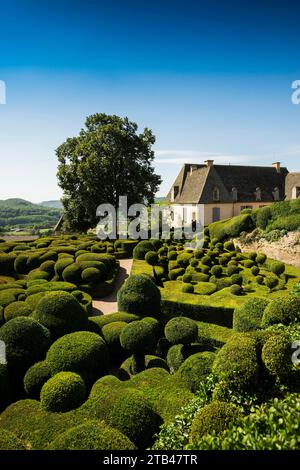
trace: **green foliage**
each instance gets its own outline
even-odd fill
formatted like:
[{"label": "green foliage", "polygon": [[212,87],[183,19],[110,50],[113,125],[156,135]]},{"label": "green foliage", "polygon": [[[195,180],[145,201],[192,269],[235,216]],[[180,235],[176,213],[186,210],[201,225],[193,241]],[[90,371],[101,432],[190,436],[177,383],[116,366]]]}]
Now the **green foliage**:
[{"label": "green foliage", "polygon": [[204,436],[196,442],[186,447],[186,449],[199,450],[298,450],[300,445],[299,422],[299,408],[300,404],[299,395],[295,394],[291,394],[281,400],[277,398],[268,403],[255,407],[249,415],[244,418],[240,418],[236,423],[232,423],[221,435],[210,435]]},{"label": "green foliage", "polygon": [[266,276],[264,281],[266,286],[268,287],[271,292],[279,283],[279,279],[273,276]]},{"label": "green foliage", "polygon": [[244,303],[235,309],[233,317],[233,330],[240,332],[245,332],[260,329],[264,310],[268,304],[268,300],[261,298],[254,297],[249,299]]},{"label": "green foliage", "polygon": [[72,263],[65,268],[62,273],[62,277],[64,281],[76,284],[80,283],[81,279],[81,267],[80,265],[76,263]]},{"label": "green foliage", "polygon": [[[0,363],[0,411],[1,411],[8,405],[10,398],[10,394],[9,377],[7,367],[7,365],[5,364]],[[1,437],[1,432],[0,435]]]},{"label": "green foliage", "polygon": [[149,265],[154,266],[158,264],[159,260],[159,258],[157,252],[153,251],[148,251],[145,256],[145,260]]},{"label": "green foliage", "polygon": [[122,331],[120,337],[120,342],[123,348],[133,354],[132,373],[135,374],[145,369],[145,354],[150,353],[155,349],[156,343],[156,339],[153,331],[153,327],[148,322],[142,321],[135,321],[128,324]]},{"label": "green foliage", "polygon": [[86,390],[85,383],[79,375],[72,372],[60,372],[55,375],[46,382],[42,387],[40,396],[42,408],[47,411],[56,412],[65,412],[78,407],[84,402],[86,395]]},{"label": "green foliage", "polygon": [[89,420],[83,424],[69,429],[64,433],[60,435],[49,445],[48,450],[80,450],[84,451],[105,450],[120,450],[118,451],[132,450],[136,449],[133,443],[124,435],[116,429],[112,428],[105,423],[94,420]]},{"label": "green foliage", "polygon": [[275,334],[265,341],[262,351],[262,358],[263,362],[269,373],[281,379],[285,379],[291,372],[292,368],[291,353],[291,344],[288,335],[282,334]]},{"label": "green foliage", "polygon": [[21,440],[17,438],[14,434],[10,432],[5,430],[1,430],[0,437],[0,451],[10,451],[27,450]]},{"label": "green foliage", "polygon": [[120,341],[120,337],[122,330],[126,327],[127,323],[121,321],[112,322],[107,324],[103,326],[102,331],[102,335],[107,345],[110,355],[111,361],[115,363],[119,363],[125,356],[125,352],[121,345]]},{"label": "green foliage", "polygon": [[216,435],[220,435],[229,425],[237,420],[241,414],[238,407],[233,404],[216,400],[205,406],[198,411],[195,416],[191,426],[190,439],[191,444],[207,434],[215,433]]},{"label": "green foliage", "polygon": [[116,400],[109,418],[109,423],[124,434],[140,449],[144,449],[148,447],[152,444],[154,434],[158,431],[160,422],[159,416],[154,411],[141,392],[129,389]]},{"label": "green foliage", "polygon": [[215,356],[213,352],[206,351],[193,354],[187,358],[179,368],[176,374],[183,381],[187,388],[193,392],[197,391],[202,383],[205,382],[206,378],[211,372],[213,363]]},{"label": "green foliage", "polygon": [[16,227],[29,227],[31,228],[35,226],[41,229],[44,228],[49,228],[55,226],[59,219],[62,211],[54,208],[49,208],[20,199],[11,199],[0,201],[0,227],[5,227],[6,230]]},{"label": "green foliage", "polygon": [[217,278],[221,277],[221,276],[223,272],[222,267],[217,265],[216,265],[211,268],[211,275],[215,276]]},{"label": "green foliage", "polygon": [[69,371],[79,374],[84,380],[87,385],[92,384],[107,371],[109,360],[109,355],[107,347],[103,339],[96,334],[91,332],[74,332],[66,335],[58,339],[50,348],[47,353],[46,359],[51,371],[51,375],[64,371]]},{"label": "green foliage", "polygon": [[39,399],[41,390],[44,384],[50,379],[51,375],[50,369],[46,361],[40,361],[31,366],[27,371],[24,377],[24,389],[29,397],[35,399]]},{"label": "green foliage", "polygon": [[171,269],[169,272],[169,276],[170,280],[175,280],[180,276],[184,275],[185,273],[185,269],[183,268],[174,268],[176,269]]},{"label": "green foliage", "polygon": [[232,294],[238,296],[242,294],[243,290],[243,288],[238,284],[233,284],[230,288],[231,295]]},{"label": "green foliage", "polygon": [[135,259],[144,260],[147,253],[150,252],[155,253],[153,243],[152,245],[151,241],[145,240],[141,240],[136,246],[133,251],[133,258]]},{"label": "green foliage", "polygon": [[15,376],[22,377],[28,368],[35,363],[43,359],[50,344],[50,333],[45,327],[32,318],[22,317],[16,317],[4,324],[0,329],[0,340],[4,341],[6,348],[6,356],[8,365],[8,369],[11,377]]},{"label": "green foliage", "polygon": [[300,298],[296,296],[287,296],[272,300],[266,308],[263,315],[262,322],[262,327],[265,328],[272,325],[281,323],[287,325],[296,321],[299,321],[300,317]]},{"label": "green foliage", "polygon": [[265,206],[267,207],[262,207],[258,212],[257,210],[256,219],[256,226],[264,230],[267,226],[272,214],[271,215],[271,210],[269,206]]},{"label": "green foliage", "polygon": [[160,304],[161,296],[159,288],[154,284],[150,278],[144,275],[132,275],[126,282],[118,292],[118,310],[134,314],[146,316],[157,316],[160,312]]},{"label": "green foliage", "polygon": [[232,385],[236,389],[245,389],[250,388],[257,384],[259,373],[259,364],[257,359],[256,344],[255,339],[239,334],[230,339],[219,351],[216,356],[213,366],[213,373],[217,376],[219,380],[224,380]]},{"label": "green foliage", "polygon": [[253,227],[253,223],[252,218],[250,214],[242,214],[227,220],[223,221],[215,222],[209,225],[209,229],[211,238],[217,238],[220,242],[227,238],[239,236],[241,232],[248,231]]},{"label": "green foliage", "polygon": [[74,296],[66,292],[51,292],[44,296],[38,303],[32,316],[50,330],[52,338],[55,339],[65,334],[86,329],[87,327],[87,313]]},{"label": "green foliage", "polygon": [[15,301],[17,302],[13,302],[7,306],[4,310],[4,319],[6,322],[16,317],[23,316],[28,316],[30,315],[32,311],[31,309],[26,302],[22,301]]},{"label": "green foliage", "polygon": [[284,273],[285,269],[285,264],[282,262],[275,262],[273,263],[272,263],[270,268],[271,272],[279,276]]},{"label": "green foliage", "polygon": [[189,318],[185,317],[175,317],[168,322],[165,327],[165,336],[171,345],[178,344],[190,344],[196,341],[198,337],[198,327],[195,321]]},{"label": "green foliage", "polygon": [[194,293],[194,286],[191,284],[187,283],[182,286],[182,292],[187,293]]}]

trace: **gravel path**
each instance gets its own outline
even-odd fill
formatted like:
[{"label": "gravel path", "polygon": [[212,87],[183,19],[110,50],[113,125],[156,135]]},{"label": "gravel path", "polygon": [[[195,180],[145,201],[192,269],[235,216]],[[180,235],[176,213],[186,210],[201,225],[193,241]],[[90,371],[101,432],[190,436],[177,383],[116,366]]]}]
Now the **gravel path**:
[{"label": "gravel path", "polygon": [[110,313],[117,312],[118,308],[117,307],[117,293],[120,288],[129,276],[131,272],[133,260],[131,259],[120,259],[120,268],[117,279],[116,279],[114,291],[108,296],[100,300],[93,300],[93,316],[101,315],[105,315]]}]

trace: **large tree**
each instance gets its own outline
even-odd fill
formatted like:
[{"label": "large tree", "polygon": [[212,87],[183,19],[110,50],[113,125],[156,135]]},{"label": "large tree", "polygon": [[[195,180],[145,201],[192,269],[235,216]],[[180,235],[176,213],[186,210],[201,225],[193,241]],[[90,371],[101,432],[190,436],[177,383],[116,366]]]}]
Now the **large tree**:
[{"label": "large tree", "polygon": [[155,174],[153,166],[154,154],[152,146],[155,142],[155,138],[151,131],[146,128],[139,135],[137,123],[129,122],[128,118],[121,118],[115,115],[97,114],[89,116],[86,120],[85,128],[81,130],[78,137],[69,138],[57,148],[56,152],[59,162],[57,177],[60,185],[64,192],[63,201],[65,212],[65,222],[68,229],[84,231],[97,225],[96,208],[103,203],[109,203],[117,207],[119,196],[127,196],[129,205],[136,203],[152,203],[161,181],[161,177]]}]

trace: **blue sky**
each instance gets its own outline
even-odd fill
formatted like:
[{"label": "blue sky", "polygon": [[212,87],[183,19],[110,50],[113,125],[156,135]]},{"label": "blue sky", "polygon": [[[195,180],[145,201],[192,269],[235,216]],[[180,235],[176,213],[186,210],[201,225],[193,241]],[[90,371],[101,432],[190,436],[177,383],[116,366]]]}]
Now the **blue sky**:
[{"label": "blue sky", "polygon": [[60,197],[61,192],[56,183],[57,162],[54,149],[68,137],[77,134],[89,113],[104,112],[127,116],[141,126],[151,128],[157,137],[155,167],[164,180],[159,195],[164,195],[184,162],[201,162],[209,157],[220,163],[266,165],[279,160],[291,170],[300,170],[300,107],[291,103],[291,83],[300,78],[300,3],[295,1],[234,1],[152,0],[148,2],[129,0],[101,1],[53,0],[35,1],[0,1],[1,10],[0,47],[0,79],[5,81],[7,89],[7,105],[0,105],[0,199],[19,196],[36,202]]}]

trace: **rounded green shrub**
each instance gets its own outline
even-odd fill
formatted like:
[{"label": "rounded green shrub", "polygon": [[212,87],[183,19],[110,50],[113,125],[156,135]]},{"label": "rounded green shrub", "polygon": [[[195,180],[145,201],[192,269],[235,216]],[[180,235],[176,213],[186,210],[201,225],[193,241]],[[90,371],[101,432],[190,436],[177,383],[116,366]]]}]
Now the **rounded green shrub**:
[{"label": "rounded green shrub", "polygon": [[114,363],[119,363],[125,357],[125,352],[121,345],[120,340],[120,336],[122,331],[127,325],[127,323],[120,321],[118,322],[112,322],[107,324],[103,326],[102,331],[102,335],[107,345],[110,355],[111,361]]},{"label": "rounded green shrub", "polygon": [[51,260],[47,260],[42,263],[39,269],[42,271],[46,272],[53,276],[54,275],[55,261]]},{"label": "rounded green shrub", "polygon": [[256,279],[256,283],[259,285],[263,285],[264,283],[264,277],[261,275],[257,275],[255,279]]},{"label": "rounded green shrub", "polygon": [[235,284],[240,285],[238,286],[242,286],[243,282],[243,279],[242,275],[238,274],[233,274],[235,275],[232,275],[230,280],[231,280],[232,285]]},{"label": "rounded green shrub", "polygon": [[50,344],[50,333],[44,326],[32,318],[24,317],[16,317],[4,324],[0,329],[0,340],[4,341],[6,348],[6,355],[9,372],[18,376],[24,374],[29,367],[35,363],[43,359]]},{"label": "rounded green shrub", "polygon": [[35,310],[32,315],[33,317],[50,330],[52,338],[55,339],[65,334],[86,329],[87,327],[87,313],[73,295],[67,292],[60,291],[56,292],[47,293],[38,303]]},{"label": "rounded green shrub", "polygon": [[69,265],[63,270],[62,275],[64,281],[72,283],[77,284],[81,282],[81,271],[82,273],[81,267],[78,263],[74,263],[70,265]]},{"label": "rounded green shrub", "polygon": [[282,275],[285,271],[285,264],[282,262],[275,262],[271,264],[270,268],[271,272],[278,276]]},{"label": "rounded green shrub", "polygon": [[150,447],[153,442],[154,435],[158,432],[160,423],[159,417],[152,408],[141,392],[129,389],[116,399],[109,418],[109,423],[124,434],[140,449],[144,449]]},{"label": "rounded green shrub", "polygon": [[239,269],[238,266],[234,265],[228,265],[227,270],[227,275],[231,277],[232,276],[239,273]]},{"label": "rounded green shrub", "polygon": [[118,310],[134,314],[146,316],[157,316],[160,312],[160,307],[161,295],[159,289],[150,278],[144,275],[131,275],[119,291],[117,296],[118,300]]},{"label": "rounded green shrub", "polygon": [[255,252],[249,252],[248,254],[247,252],[247,256],[250,260],[255,261],[257,257],[257,253]]},{"label": "rounded green shrub", "polygon": [[281,324],[286,325],[300,320],[300,297],[294,296],[285,296],[273,300],[269,303],[264,312],[262,320],[262,327],[265,328],[272,325],[277,324]]},{"label": "rounded green shrub", "polygon": [[193,285],[189,283],[185,283],[182,287],[182,292],[187,293],[194,293],[194,287]]},{"label": "rounded green shrub", "polygon": [[192,280],[192,275],[188,273],[187,273],[183,275],[182,281],[185,283],[190,283]]},{"label": "rounded green shrub", "polygon": [[14,272],[14,263],[17,256],[17,255],[10,253],[4,253],[0,252],[0,274],[10,274]]},{"label": "rounded green shrub", "polygon": [[253,267],[255,264],[255,262],[254,261],[250,259],[247,259],[242,262],[242,263],[245,267],[249,269]]},{"label": "rounded green shrub", "polygon": [[27,277],[28,281],[39,280],[49,280],[51,276],[48,272],[37,269],[38,270],[32,270]]},{"label": "rounded green shrub", "polygon": [[147,322],[143,321],[135,321],[128,324],[122,331],[120,337],[120,342],[122,347],[127,351],[133,354],[132,373],[135,374],[145,369],[145,354],[150,354],[155,350],[156,344],[156,340],[152,325]]},{"label": "rounded green shrub", "polygon": [[170,343],[171,344],[190,344],[197,341],[198,335],[198,328],[197,323],[193,320],[189,318],[185,317],[175,317],[168,322],[165,327],[165,336]]},{"label": "rounded green shrub", "polygon": [[27,263],[28,255],[27,255],[22,254],[18,255],[14,262],[14,271],[19,274],[25,274],[28,272],[27,267]]},{"label": "rounded green shrub", "polygon": [[217,376],[219,380],[224,380],[232,385],[236,389],[246,389],[253,386],[257,383],[259,375],[259,366],[256,349],[256,343],[255,339],[242,334],[239,334],[230,339],[217,353],[213,366],[213,373]]},{"label": "rounded green shrub", "polygon": [[27,394],[30,398],[38,400],[39,399],[41,390],[44,384],[50,379],[51,375],[50,369],[46,361],[40,361],[31,366],[27,371],[24,377],[24,389]]},{"label": "rounded green shrub", "polygon": [[10,400],[10,391],[9,376],[7,366],[8,365],[0,363],[0,412],[7,406]]},{"label": "rounded green shrub", "polygon": [[147,240],[143,240],[139,242],[133,250],[133,258],[139,260],[143,260],[145,259],[145,255],[150,251],[155,251],[153,244],[149,241]]},{"label": "rounded green shrub", "polygon": [[55,264],[55,273],[60,277],[61,277],[63,272],[66,268],[67,267],[73,264],[74,262],[73,258],[69,256],[61,258],[59,258],[57,262]]},{"label": "rounded green shrub", "polygon": [[22,316],[26,317],[30,315],[32,311],[31,309],[26,302],[22,301],[17,301],[8,305],[4,310],[4,319],[6,322],[16,317]]},{"label": "rounded green shrub", "polygon": [[261,266],[262,265],[266,262],[267,258],[267,256],[265,254],[261,253],[262,254],[258,254],[256,258],[256,260],[257,264]]},{"label": "rounded green shrub", "polygon": [[224,243],[224,248],[225,250],[230,252],[235,251],[235,246],[233,242],[232,241],[228,241]]},{"label": "rounded green shrub", "polygon": [[261,298],[253,297],[235,309],[233,317],[233,328],[235,331],[244,332],[260,329],[263,315],[264,311],[267,306],[269,302],[267,299]]},{"label": "rounded green shrub", "polygon": [[148,251],[145,256],[145,260],[149,265],[153,266],[158,265],[159,260],[158,253],[154,251]]},{"label": "rounded green shrub", "polygon": [[233,284],[230,288],[231,295],[232,294],[238,296],[242,294],[243,293],[243,289],[240,285],[236,284]]},{"label": "rounded green shrub", "polygon": [[215,276],[216,278],[220,278],[222,275],[223,271],[221,266],[217,265],[216,265],[211,268],[211,275]]},{"label": "rounded green shrub", "polygon": [[171,269],[169,272],[169,276],[170,280],[175,280],[180,276],[184,275],[185,273],[185,269],[183,268],[174,268],[176,269]]},{"label": "rounded green shrub", "polygon": [[78,374],[71,372],[60,372],[55,375],[46,382],[43,386],[40,394],[41,406],[44,410],[52,412],[67,412],[80,406],[84,401],[86,397],[86,387],[84,381]]},{"label": "rounded green shrub", "polygon": [[279,282],[278,278],[274,276],[266,276],[265,279],[265,284],[270,290],[271,291],[276,287],[278,286]]},{"label": "rounded green shrub", "polygon": [[110,427],[104,421],[100,422],[97,420],[90,420],[78,426],[73,427],[56,437],[51,443],[48,448],[48,450],[83,450],[87,451],[100,450],[116,450],[120,451],[135,450],[136,448],[132,442],[124,435],[116,429]]},{"label": "rounded green shrub", "polygon": [[179,368],[176,374],[183,382],[190,391],[196,392],[201,384],[201,383],[205,382],[206,378],[211,372],[215,356],[213,352],[206,351],[193,354],[186,359]]},{"label": "rounded green shrub", "polygon": [[282,334],[275,334],[268,339],[265,343],[262,350],[262,359],[264,364],[266,368],[270,374],[282,379],[286,378],[291,372],[292,368],[291,353],[291,343],[288,335]]},{"label": "rounded green shrub", "polygon": [[228,426],[239,418],[241,414],[239,408],[234,404],[216,400],[206,405],[197,412],[192,422],[189,440],[192,443],[196,441],[203,436],[207,434],[221,434]]},{"label": "rounded green shrub", "polygon": [[259,267],[255,266],[254,266],[251,268],[251,272],[253,276],[257,276],[258,275],[260,271]]},{"label": "rounded green shrub", "polygon": [[47,353],[46,359],[51,371],[52,375],[62,371],[68,371],[77,373],[82,377],[87,385],[94,383],[100,377],[106,372],[109,362],[109,355],[107,347],[103,339],[95,333],[81,331],[68,334],[54,342]]},{"label": "rounded green shrub", "polygon": [[102,280],[103,278],[103,274],[96,268],[90,267],[92,268],[87,268],[82,271],[81,277],[84,282],[89,283],[96,283]]}]

